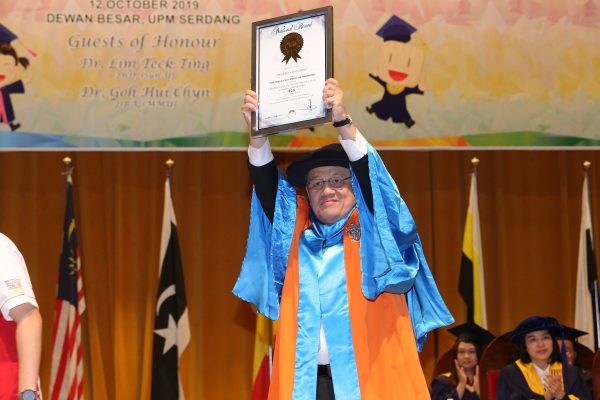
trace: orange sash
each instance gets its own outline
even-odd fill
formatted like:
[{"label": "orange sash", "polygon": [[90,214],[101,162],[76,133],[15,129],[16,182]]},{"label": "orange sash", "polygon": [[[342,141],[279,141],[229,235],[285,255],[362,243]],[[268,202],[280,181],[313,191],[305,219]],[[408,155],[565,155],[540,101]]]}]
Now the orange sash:
[{"label": "orange sash", "polygon": [[[375,301],[369,301],[363,296],[361,285],[362,276],[360,268],[360,241],[350,229],[359,225],[358,211],[356,209],[346,223],[344,235],[344,254],[350,317],[354,349],[359,378],[361,397],[366,400],[392,399],[421,400],[430,398],[428,387],[421,368],[405,296],[383,292]],[[280,316],[274,356],[272,377],[269,393],[269,400],[284,399],[291,399],[293,392],[299,295],[298,243],[303,232],[310,224],[307,201],[299,196],[294,234],[290,250],[280,306]]]}]

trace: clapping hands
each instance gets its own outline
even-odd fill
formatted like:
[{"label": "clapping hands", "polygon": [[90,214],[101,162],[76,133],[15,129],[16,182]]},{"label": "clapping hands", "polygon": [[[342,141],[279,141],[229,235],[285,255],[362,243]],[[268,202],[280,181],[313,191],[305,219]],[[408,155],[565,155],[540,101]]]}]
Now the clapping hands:
[{"label": "clapping hands", "polygon": [[550,400],[554,398],[562,399],[565,394],[563,390],[562,377],[558,372],[553,372],[545,376],[543,382],[545,389],[546,387],[546,392],[544,396],[546,400]]}]

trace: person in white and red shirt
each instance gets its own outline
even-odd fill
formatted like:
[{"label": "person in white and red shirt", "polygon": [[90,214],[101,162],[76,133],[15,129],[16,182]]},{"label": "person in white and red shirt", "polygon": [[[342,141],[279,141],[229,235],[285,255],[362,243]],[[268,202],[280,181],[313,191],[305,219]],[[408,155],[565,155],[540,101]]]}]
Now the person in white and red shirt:
[{"label": "person in white and red shirt", "polygon": [[16,399],[33,400],[38,397],[38,378],[41,354],[42,320],[35,297],[24,259],[20,252],[12,241],[0,232],[0,310],[2,315],[0,319],[0,400],[12,400]]}]

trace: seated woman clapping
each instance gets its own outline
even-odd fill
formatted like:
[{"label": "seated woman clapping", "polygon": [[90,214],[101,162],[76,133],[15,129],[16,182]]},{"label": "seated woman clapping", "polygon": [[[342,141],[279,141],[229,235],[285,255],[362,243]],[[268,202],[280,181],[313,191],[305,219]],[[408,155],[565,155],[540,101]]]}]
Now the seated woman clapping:
[{"label": "seated woman clapping", "polygon": [[563,328],[555,318],[549,317],[534,316],[526,319],[517,325],[511,335],[511,341],[517,345],[518,359],[501,370],[497,384],[496,395],[496,400],[528,400],[532,399],[547,400],[561,399],[580,400],[588,400],[592,398],[579,371],[562,360],[560,351],[555,337],[562,335]]},{"label": "seated woman clapping", "polygon": [[457,338],[451,350],[453,362],[449,372],[440,375],[433,380],[431,386],[431,394],[432,400],[479,400],[480,396],[479,381],[479,369],[478,364],[483,348],[495,337],[491,333],[473,322],[469,322],[449,329]]}]

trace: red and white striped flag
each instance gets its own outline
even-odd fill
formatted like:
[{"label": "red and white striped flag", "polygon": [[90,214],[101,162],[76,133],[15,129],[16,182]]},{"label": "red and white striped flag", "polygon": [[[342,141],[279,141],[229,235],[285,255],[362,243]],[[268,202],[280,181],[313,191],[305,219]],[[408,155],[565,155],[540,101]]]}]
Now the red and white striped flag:
[{"label": "red and white striped flag", "polygon": [[65,218],[64,220],[62,249],[60,258],[59,273],[53,332],[53,341],[50,388],[50,400],[70,400],[83,398],[83,352],[81,344],[81,316],[85,310],[85,302],[83,290],[80,255],[77,241],[72,192],[72,181],[69,173],[67,178]]}]

